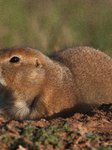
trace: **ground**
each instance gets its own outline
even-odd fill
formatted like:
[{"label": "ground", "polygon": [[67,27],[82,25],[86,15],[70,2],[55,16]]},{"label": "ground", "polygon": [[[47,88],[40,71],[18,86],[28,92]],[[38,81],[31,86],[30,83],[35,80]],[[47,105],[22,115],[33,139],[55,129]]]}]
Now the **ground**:
[{"label": "ground", "polygon": [[[38,141],[37,145],[39,145],[34,149],[41,149],[39,150],[50,149],[48,150],[57,149],[76,149],[74,148],[83,149],[83,148],[95,150],[96,149],[107,149],[112,149],[112,124],[111,126],[112,120],[112,105],[110,104],[108,105],[104,104],[98,108],[94,108],[89,112],[86,114],[81,114],[77,113],[73,116],[68,118],[57,118],[50,120],[45,120],[44,118],[38,121],[33,121],[35,127],[34,131],[31,126],[32,133],[35,131],[35,132],[39,131],[37,135],[35,133],[35,136],[30,135],[34,140],[34,137],[38,135],[39,135],[41,131],[43,135],[45,129],[45,133],[49,132],[51,133],[46,135],[46,139],[51,136],[52,133],[53,135],[52,139],[53,139],[55,134],[57,137],[56,133],[60,134],[59,140],[61,143],[60,147],[59,145],[60,144],[53,141],[52,142],[48,140],[47,139],[47,144],[43,142],[38,138],[39,143]],[[1,142],[0,145],[0,149],[4,150],[13,149],[23,150],[32,149],[33,144],[32,139],[28,137],[28,138],[23,137],[23,136],[22,132],[27,129],[27,124],[29,124],[29,121],[24,122],[20,122],[12,120],[13,121],[8,122],[2,119],[1,118],[0,125],[1,132],[0,137]],[[10,135],[15,141],[14,136],[15,138],[16,135],[19,140],[21,139],[29,145],[25,145],[20,142],[20,143],[15,146],[11,140],[7,140],[4,142],[5,137]],[[49,131],[51,130],[50,126],[52,126],[52,131],[54,132]],[[16,130],[15,129],[20,129],[20,131]],[[58,126],[59,130],[56,130]],[[66,123],[67,125],[66,127],[65,125]],[[61,129],[64,128],[64,130]]]}]

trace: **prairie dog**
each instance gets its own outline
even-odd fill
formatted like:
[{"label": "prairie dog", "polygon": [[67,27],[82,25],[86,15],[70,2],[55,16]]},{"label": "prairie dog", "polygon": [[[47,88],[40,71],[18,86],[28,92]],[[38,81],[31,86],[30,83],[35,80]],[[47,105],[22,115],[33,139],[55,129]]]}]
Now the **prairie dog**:
[{"label": "prairie dog", "polygon": [[68,115],[72,114],[76,112],[81,112],[83,113],[89,110],[93,106],[98,106],[104,103],[112,103],[112,59],[108,56],[102,52],[93,48],[80,46],[80,47],[69,48],[53,54],[49,56],[46,56],[39,51],[29,48],[18,47],[7,49],[0,50],[0,112],[5,116],[11,119],[20,120],[25,120],[29,119],[34,120],[42,118],[48,118],[58,116]]}]

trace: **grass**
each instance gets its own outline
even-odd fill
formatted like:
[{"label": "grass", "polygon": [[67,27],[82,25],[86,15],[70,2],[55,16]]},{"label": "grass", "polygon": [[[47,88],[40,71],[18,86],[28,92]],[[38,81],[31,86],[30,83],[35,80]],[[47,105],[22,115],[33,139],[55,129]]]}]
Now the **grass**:
[{"label": "grass", "polygon": [[20,147],[30,150],[35,149],[33,150],[57,149],[62,149],[81,150],[79,149],[86,150],[84,149],[88,150],[92,149],[93,150],[111,150],[112,148],[109,144],[107,146],[103,146],[106,144],[102,144],[99,135],[92,133],[90,133],[88,128],[79,126],[78,128],[75,128],[73,124],[69,124],[66,122],[59,126],[60,125],[52,125],[48,127],[44,127],[40,128],[36,127],[36,125],[32,122],[30,122],[23,128],[12,127],[11,125],[6,125],[5,128],[0,129],[0,144],[5,143],[9,149],[14,150],[15,150],[19,147],[20,149]]},{"label": "grass", "polygon": [[102,50],[107,50],[111,51],[112,47],[112,32],[111,34],[112,28],[112,1],[110,0],[106,1],[106,0],[101,1],[101,0],[94,1],[90,0],[84,0],[86,1],[80,0],[66,0],[58,1],[60,0],[55,1],[47,0],[46,1],[42,0],[41,1],[37,0],[21,0],[17,1],[9,0],[11,1],[3,0],[0,3],[0,47],[2,48],[6,47],[21,46],[27,46],[35,48],[40,50],[44,52],[44,53],[48,53],[69,47],[80,45],[87,45],[92,46],[96,48],[100,48]]}]

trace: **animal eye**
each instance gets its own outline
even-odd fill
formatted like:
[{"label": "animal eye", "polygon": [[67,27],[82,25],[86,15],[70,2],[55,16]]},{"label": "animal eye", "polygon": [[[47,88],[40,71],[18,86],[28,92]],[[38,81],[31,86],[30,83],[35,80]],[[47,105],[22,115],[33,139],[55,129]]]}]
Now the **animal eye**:
[{"label": "animal eye", "polygon": [[11,63],[15,63],[19,61],[20,59],[21,58],[15,56],[11,58],[10,61]]}]

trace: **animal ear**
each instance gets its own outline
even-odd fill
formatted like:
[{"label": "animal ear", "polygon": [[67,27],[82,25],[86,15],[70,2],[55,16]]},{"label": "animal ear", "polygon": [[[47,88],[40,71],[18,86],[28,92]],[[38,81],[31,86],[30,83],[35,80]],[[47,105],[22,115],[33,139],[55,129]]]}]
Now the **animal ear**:
[{"label": "animal ear", "polygon": [[47,56],[46,56],[42,53],[40,51],[36,50],[35,53],[36,51],[35,55],[35,59],[36,67],[41,66],[43,66],[45,64],[46,64],[47,59],[46,61]]},{"label": "animal ear", "polygon": [[35,58],[35,63],[36,61],[35,66],[37,67],[41,65],[41,61],[40,63],[39,59]]},{"label": "animal ear", "polygon": [[39,51],[37,50],[35,50],[35,57],[36,67],[40,66],[49,65],[50,65],[51,61],[50,58]]}]

